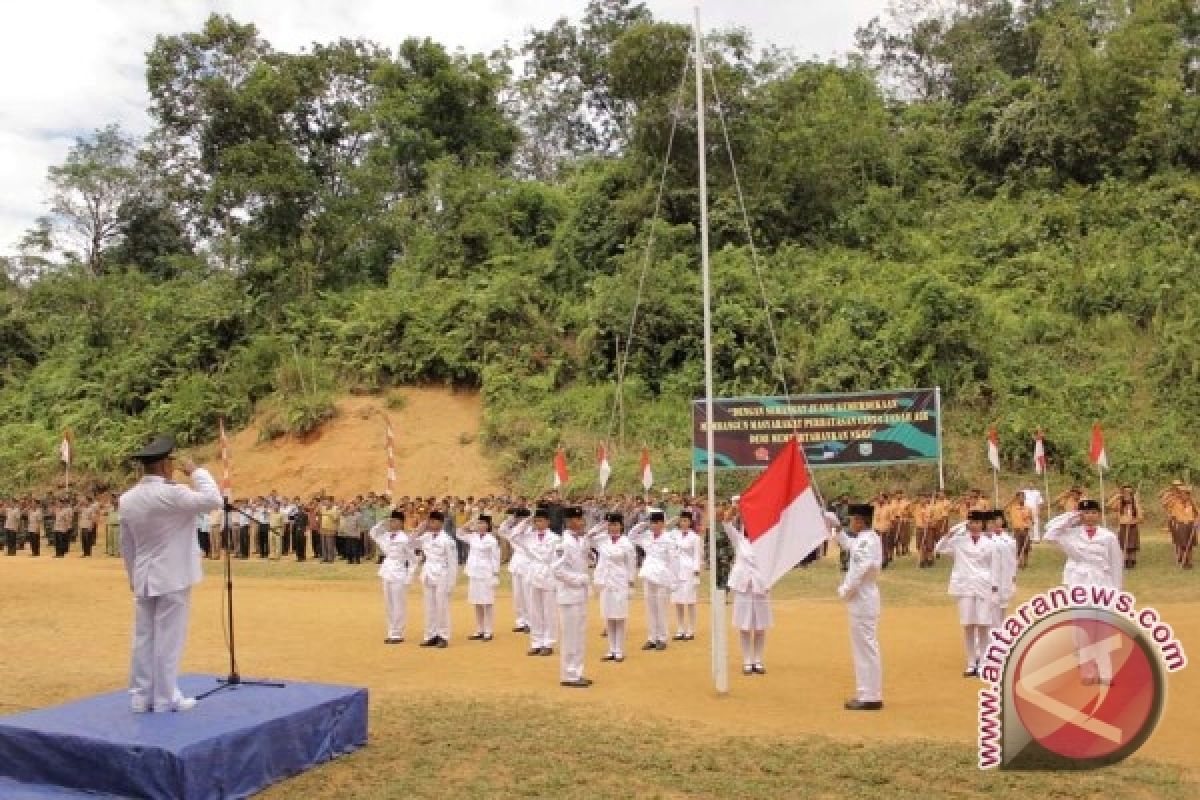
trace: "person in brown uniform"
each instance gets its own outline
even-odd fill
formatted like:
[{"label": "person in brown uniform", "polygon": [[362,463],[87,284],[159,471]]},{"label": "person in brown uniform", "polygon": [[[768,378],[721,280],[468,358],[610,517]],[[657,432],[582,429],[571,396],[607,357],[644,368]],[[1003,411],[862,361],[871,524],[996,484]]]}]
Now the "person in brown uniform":
[{"label": "person in brown uniform", "polygon": [[919,569],[933,566],[933,534],[931,527],[934,498],[930,497],[918,497],[912,502],[911,509],[913,530],[917,539],[917,546],[919,559],[918,563]]},{"label": "person in brown uniform", "polygon": [[40,557],[41,540],[44,523],[44,513],[39,501],[31,499],[25,507],[26,523],[26,539],[31,551],[31,557]]},{"label": "person in brown uniform", "polygon": [[1197,508],[1191,493],[1191,488],[1180,484],[1173,486],[1174,491],[1165,498],[1164,503],[1169,519],[1169,525],[1177,563],[1185,569],[1192,569],[1192,554],[1196,540]]},{"label": "person in brown uniform", "polygon": [[55,558],[64,558],[68,550],[70,533],[74,515],[74,509],[66,499],[61,499],[54,507],[53,538]]},{"label": "person in brown uniform", "polygon": [[1013,536],[1016,542],[1018,565],[1019,569],[1025,569],[1028,565],[1032,542],[1030,535],[1033,523],[1033,512],[1026,504],[1025,493],[1018,491],[1005,511],[1011,525]]},{"label": "person in brown uniform", "polygon": [[898,556],[906,556],[910,554],[910,548],[914,530],[913,503],[907,498],[904,489],[898,489],[893,495],[893,528],[895,532],[895,539]]},{"label": "person in brown uniform", "polygon": [[1059,495],[1055,501],[1058,506],[1061,513],[1073,512],[1078,510],[1079,504],[1085,497],[1084,491],[1078,487],[1072,487]]},{"label": "person in brown uniform", "polygon": [[874,528],[880,536],[882,548],[882,568],[886,569],[894,559],[896,539],[893,523],[894,518],[892,500],[888,493],[880,492],[874,499],[872,503],[875,509],[874,522]]},{"label": "person in brown uniform", "polygon": [[99,505],[92,496],[88,496],[79,508],[79,521],[78,525],[82,552],[82,557],[91,557],[96,541],[96,534],[97,518],[99,514]]},{"label": "person in brown uniform", "polygon": [[17,552],[17,542],[20,529],[22,512],[21,505],[15,497],[4,505],[4,542],[7,556],[15,556]]},{"label": "person in brown uniform", "polygon": [[1140,548],[1140,540],[1139,525],[1141,521],[1141,504],[1131,485],[1125,484],[1106,501],[1107,510],[1118,515],[1118,537],[1124,556],[1124,568],[1129,569],[1136,567],[1137,552]]}]

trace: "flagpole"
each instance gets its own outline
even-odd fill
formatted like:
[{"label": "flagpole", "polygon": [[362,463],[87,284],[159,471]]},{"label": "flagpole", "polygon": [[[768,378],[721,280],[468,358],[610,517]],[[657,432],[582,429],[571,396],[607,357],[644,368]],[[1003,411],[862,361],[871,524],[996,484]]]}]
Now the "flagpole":
[{"label": "flagpole", "polygon": [[1097,464],[1098,474],[1099,472],[1100,496],[1099,501],[1101,506],[1102,520],[1102,525],[1107,529],[1106,507],[1107,509],[1107,499],[1105,495],[1104,480],[1104,468],[1099,464]]},{"label": "flagpole", "polygon": [[942,432],[942,415],[941,392],[940,386],[935,387],[935,404],[937,423],[937,442],[938,464],[938,475],[939,489],[945,491],[944,455],[943,452]]},{"label": "flagpole", "polygon": [[995,508],[999,508],[1000,503],[999,496],[998,474],[998,470],[993,469],[994,486]]},{"label": "flagpole", "polygon": [[707,501],[706,518],[708,530],[711,622],[712,632],[712,661],[714,684],[718,694],[726,694],[728,690],[728,675],[724,592],[717,586],[716,553],[716,506],[714,440],[712,316],[711,303],[705,127],[704,67],[705,63],[700,8],[698,4],[695,9],[695,26],[696,100],[701,236],[701,255],[703,298],[705,390],[706,400]]}]

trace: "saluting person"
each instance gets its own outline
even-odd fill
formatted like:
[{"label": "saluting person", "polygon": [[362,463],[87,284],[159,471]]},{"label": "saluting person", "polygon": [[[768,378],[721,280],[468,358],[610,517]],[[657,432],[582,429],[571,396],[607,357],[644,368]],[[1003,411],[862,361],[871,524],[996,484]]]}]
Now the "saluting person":
[{"label": "saluting person", "polygon": [[586,617],[589,588],[588,571],[590,548],[584,529],[584,512],[580,506],[567,506],[563,510],[565,528],[560,555],[553,561],[552,572],[557,583],[556,598],[561,619],[562,642],[560,668],[560,686],[586,689],[593,682],[584,676],[584,666],[586,647]]},{"label": "saluting person", "polygon": [[980,663],[986,651],[988,636],[994,622],[999,593],[1000,565],[995,545],[983,533],[990,516],[988,511],[970,510],[965,523],[958,524],[937,546],[937,553],[951,556],[954,561],[947,593],[956,598],[960,624],[963,628],[966,663],[963,677],[977,677]]},{"label": "saluting person", "polygon": [[882,658],[878,640],[878,622],[881,604],[877,581],[883,562],[882,542],[872,527],[874,508],[865,504],[853,504],[848,509],[849,531],[837,531],[839,547],[849,554],[847,571],[837,591],[840,598],[846,602],[849,614],[851,647],[855,671],[856,695],[844,703],[845,710],[864,711],[882,710],[883,706]]},{"label": "saluting person", "polygon": [[501,564],[499,543],[492,531],[492,517],[482,513],[473,521],[463,521],[458,538],[460,543],[466,545],[469,549],[463,573],[468,577],[468,601],[474,608],[476,624],[475,633],[467,638],[474,641],[492,641],[494,636],[495,593]]},{"label": "saluting person", "polygon": [[454,541],[444,529],[444,514],[439,509],[430,512],[417,538],[424,560],[421,573],[424,601],[425,627],[425,637],[420,646],[444,648],[448,646],[450,634],[450,596],[456,581],[457,563],[457,549]]},{"label": "saluting person", "polygon": [[512,630],[515,633],[531,633],[529,620],[529,564],[527,556],[522,552],[511,546],[510,534],[515,526],[528,526],[531,512],[526,508],[511,508],[505,521],[501,524],[500,537],[509,544],[511,552],[509,564],[515,620]]},{"label": "saluting person", "polygon": [[1136,567],[1137,554],[1140,547],[1141,504],[1131,485],[1125,484],[1108,500],[1108,509],[1118,515],[1118,539],[1124,553],[1124,569],[1130,569]]},{"label": "saluting person", "polygon": [[648,627],[647,640],[642,650],[666,650],[668,635],[668,606],[670,593],[676,584],[679,571],[678,560],[678,550],[675,540],[665,533],[665,512],[655,509],[649,513],[648,521],[639,523],[630,530],[627,538],[636,546],[641,548],[645,555],[639,574],[642,580]]},{"label": "saluting person", "polygon": [[737,512],[731,509],[727,513],[728,518],[723,527],[734,547],[735,554],[732,568],[729,575],[728,586],[733,593],[733,625],[738,631],[743,663],[743,675],[766,674],[764,662],[766,631],[774,623],[769,594],[770,587],[758,568],[756,555],[751,544],[744,534]]},{"label": "saluting person", "polygon": [[599,591],[601,614],[605,622],[605,633],[609,649],[601,661],[623,662],[625,657],[626,628],[629,608],[629,599],[637,571],[637,556],[635,548],[624,534],[622,513],[613,512],[606,515],[606,521],[595,526],[590,532],[591,543],[597,552],[597,560],[594,576],[594,584]]},{"label": "saluting person", "polygon": [[677,632],[673,638],[678,641],[693,641],[695,637],[700,566],[703,560],[704,544],[701,538],[694,529],[694,517],[691,511],[680,511],[676,529],[672,532],[678,554],[677,581],[670,597],[676,613]]},{"label": "saluting person", "polygon": [[557,584],[552,571],[552,566],[557,557],[561,542],[561,536],[550,529],[550,513],[548,509],[540,507],[534,511],[532,526],[520,525],[509,528],[507,534],[515,552],[522,552],[526,558],[526,567],[529,583],[528,618],[531,640],[527,656],[552,656],[557,637]]},{"label": "saluting person", "polygon": [[[404,530],[405,513],[394,509],[388,518],[376,524],[369,533],[383,557],[378,572],[383,588],[387,626],[386,644],[398,644],[404,642],[407,614],[407,592],[415,570],[415,557],[410,539]],[[299,548],[297,552],[299,560],[303,560],[303,552]]]}]

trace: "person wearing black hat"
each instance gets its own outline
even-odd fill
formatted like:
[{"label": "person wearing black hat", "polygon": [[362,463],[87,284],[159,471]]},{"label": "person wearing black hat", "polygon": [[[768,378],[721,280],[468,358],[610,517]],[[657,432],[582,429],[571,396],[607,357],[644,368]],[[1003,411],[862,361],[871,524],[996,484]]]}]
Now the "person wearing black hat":
[{"label": "person wearing black hat", "polygon": [[953,557],[954,562],[947,593],[956,598],[960,624],[963,628],[966,663],[963,677],[976,677],[987,648],[988,636],[994,622],[995,610],[999,602],[999,586],[1002,576],[1000,555],[994,542],[983,531],[991,516],[991,511],[972,510],[968,512],[967,520],[957,525],[937,544],[936,553]]},{"label": "person wearing black hat", "polygon": [[[513,547],[509,561],[509,568],[515,619],[513,633],[530,633],[529,616],[529,561],[524,553]],[[528,508],[510,508],[506,519],[502,524],[497,534],[511,544],[511,534],[515,526],[528,526],[531,513]]]},{"label": "person wearing black hat", "polygon": [[997,550],[998,566],[998,591],[995,598],[993,630],[1002,628],[1007,615],[1007,609],[1016,591],[1016,578],[1018,571],[1019,557],[1016,539],[1007,531],[1007,520],[1004,512],[998,508],[990,511],[990,517],[987,527],[987,532]]},{"label": "person wearing black hat", "polygon": [[552,564],[552,573],[557,583],[556,596],[561,622],[562,643],[560,659],[560,686],[585,689],[593,682],[584,676],[586,645],[586,614],[589,595],[589,560],[591,548],[584,529],[584,510],[578,506],[566,506],[563,510],[565,528],[561,552]]},{"label": "person wearing black hat", "polygon": [[605,623],[605,634],[609,649],[602,661],[623,663],[625,656],[626,629],[629,607],[629,599],[637,571],[637,557],[635,548],[624,534],[624,519],[621,513],[613,512],[607,514],[604,522],[598,524],[589,531],[589,538],[597,553],[597,561],[593,578],[600,595],[600,610]]},{"label": "person wearing black hat", "polygon": [[392,510],[387,518],[375,524],[368,534],[376,544],[383,559],[379,567],[378,574],[382,581],[387,625],[386,644],[398,644],[404,641],[407,613],[407,592],[415,570],[416,559],[410,538],[404,530],[405,515],[402,511]]},{"label": "person wearing black hat", "polygon": [[662,651],[666,649],[668,637],[668,609],[670,594],[678,581],[679,561],[677,544],[673,537],[667,535],[665,528],[665,513],[660,509],[651,509],[648,521],[639,523],[630,530],[628,536],[630,542],[643,549],[645,555],[639,574],[642,580],[647,620],[647,640],[641,649]]},{"label": "person wearing black hat", "polygon": [[883,547],[880,537],[872,528],[874,510],[871,505],[853,504],[848,507],[848,530],[838,530],[837,535],[840,548],[848,554],[847,571],[837,591],[840,598],[846,602],[849,614],[851,647],[855,671],[856,695],[844,703],[845,710],[870,711],[881,710],[883,706],[882,660],[878,639],[878,623],[880,612],[880,594],[877,583],[883,562]]},{"label": "person wearing black hat", "polygon": [[553,654],[557,636],[557,602],[556,598],[557,582],[554,577],[552,567],[561,544],[561,537],[549,529],[550,515],[547,509],[539,507],[533,514],[532,525],[527,523],[511,526],[505,531],[515,551],[522,553],[527,560],[528,590],[528,605],[527,609],[531,640],[527,656],[549,656]]},{"label": "person wearing black hat", "polygon": [[448,646],[450,634],[450,596],[456,581],[457,559],[457,549],[454,539],[444,530],[444,513],[437,509],[430,511],[426,521],[419,530],[418,546],[424,557],[421,575],[424,601],[425,637],[420,646],[444,648]]},{"label": "person wearing black hat", "polygon": [[1125,554],[1124,568],[1128,570],[1136,567],[1137,554],[1140,548],[1140,525],[1142,521],[1141,502],[1133,486],[1129,484],[1122,484],[1117,492],[1110,497],[1107,503],[1107,509],[1117,515],[1118,526],[1117,535]]},{"label": "person wearing black hat", "polygon": [[[1077,511],[1061,514],[1047,523],[1044,540],[1060,548],[1066,556],[1063,574],[1063,583],[1068,586],[1097,586],[1121,590],[1123,582],[1124,552],[1118,537],[1110,530],[1101,526],[1102,510],[1099,501],[1084,498],[1079,502]],[[1111,684],[1113,676],[1111,656],[1100,648],[1088,648],[1092,655],[1083,656],[1083,648],[1104,635],[1101,627],[1076,624],[1077,643],[1080,648],[1080,674],[1084,684]]]},{"label": "person wearing black hat", "polygon": [[676,526],[669,534],[675,539],[678,556],[678,569],[676,586],[671,593],[670,600],[674,606],[678,631],[673,638],[677,641],[692,641],[695,637],[697,613],[697,597],[699,581],[700,567],[703,560],[704,546],[702,539],[693,528],[693,515],[691,511],[685,510],[680,512]]},{"label": "person wearing black hat", "polygon": [[195,535],[195,516],[221,506],[224,501],[212,476],[188,458],[179,461],[180,470],[192,479],[194,489],[170,481],[177,465],[171,454],[176,444],[172,436],[159,436],[133,457],[142,464],[144,475],[138,483],[119,497],[121,535],[120,546],[135,603],[135,620],[130,690],[132,710],[136,713],[150,711],[185,711],[195,707],[195,699],[183,696],[177,685],[179,662],[185,642],[192,586],[202,579],[199,547]]},{"label": "person wearing black hat", "polygon": [[476,630],[468,639],[474,641],[492,641],[494,634],[495,589],[499,582],[499,574],[501,563],[499,542],[492,532],[492,518],[484,513],[472,522],[467,523],[458,535],[459,542],[469,547],[464,572],[468,578],[468,601],[475,610]]}]

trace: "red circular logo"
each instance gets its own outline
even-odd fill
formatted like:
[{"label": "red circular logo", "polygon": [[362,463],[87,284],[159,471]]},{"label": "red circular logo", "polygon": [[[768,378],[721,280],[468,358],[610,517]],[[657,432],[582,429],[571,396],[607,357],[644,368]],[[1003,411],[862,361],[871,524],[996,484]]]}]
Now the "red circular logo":
[{"label": "red circular logo", "polygon": [[1072,613],[1038,631],[1021,655],[1010,677],[1014,709],[1030,737],[1051,753],[1069,760],[1120,759],[1137,749],[1155,727],[1161,710],[1162,689],[1154,657],[1143,640],[1107,612]]}]

